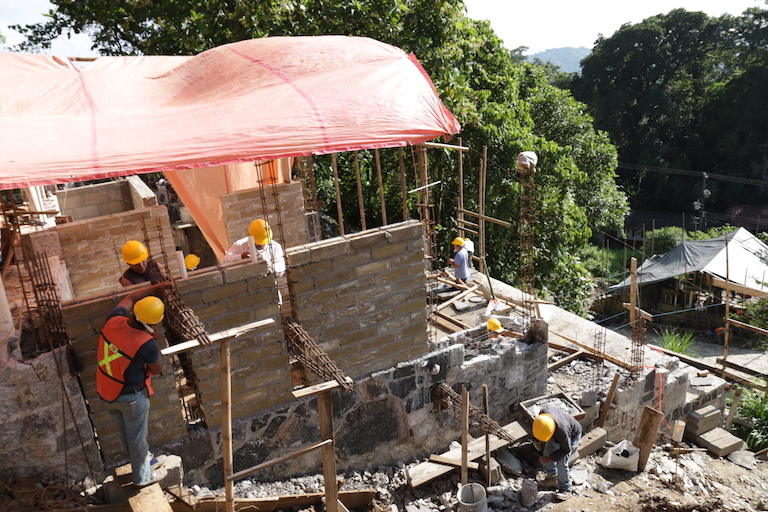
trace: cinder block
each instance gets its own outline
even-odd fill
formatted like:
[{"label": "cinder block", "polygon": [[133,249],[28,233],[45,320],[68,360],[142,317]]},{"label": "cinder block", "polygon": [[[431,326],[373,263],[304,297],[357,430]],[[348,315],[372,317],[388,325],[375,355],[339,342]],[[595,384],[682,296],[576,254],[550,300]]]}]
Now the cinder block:
[{"label": "cinder block", "polygon": [[705,433],[700,436],[701,446],[705,447],[717,457],[723,457],[735,451],[743,449],[745,444],[741,439],[721,428],[717,428]]},{"label": "cinder block", "polygon": [[722,414],[716,407],[710,405],[692,412],[687,417],[685,433],[688,438],[692,438],[714,429],[720,425]]},{"label": "cinder block", "polygon": [[597,451],[603,447],[607,440],[607,432],[605,429],[598,427],[582,436],[577,449],[580,457],[583,457],[591,454]]},{"label": "cinder block", "polygon": [[696,410],[692,412],[688,415],[687,423],[692,423],[698,425],[707,420],[713,417],[720,417],[722,412],[713,405],[709,405],[702,408]]}]

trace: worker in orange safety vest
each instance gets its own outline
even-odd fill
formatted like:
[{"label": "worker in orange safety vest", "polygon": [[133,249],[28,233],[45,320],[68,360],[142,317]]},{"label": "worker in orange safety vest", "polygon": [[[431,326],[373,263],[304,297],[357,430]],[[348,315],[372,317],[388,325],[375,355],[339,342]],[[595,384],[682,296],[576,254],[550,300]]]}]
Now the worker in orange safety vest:
[{"label": "worker in orange safety vest", "polygon": [[96,388],[103,404],[117,425],[123,445],[131,461],[133,481],[136,486],[144,486],[163,479],[165,475],[163,469],[153,470],[153,456],[149,450],[147,439],[148,430],[149,398],[153,393],[150,376],[162,372],[163,362],[154,334],[154,325],[162,321],[165,309],[163,301],[157,296],[172,285],[168,280],[158,284],[138,289],[124,297],[109,314],[102,329],[97,348],[98,368],[96,376]]}]

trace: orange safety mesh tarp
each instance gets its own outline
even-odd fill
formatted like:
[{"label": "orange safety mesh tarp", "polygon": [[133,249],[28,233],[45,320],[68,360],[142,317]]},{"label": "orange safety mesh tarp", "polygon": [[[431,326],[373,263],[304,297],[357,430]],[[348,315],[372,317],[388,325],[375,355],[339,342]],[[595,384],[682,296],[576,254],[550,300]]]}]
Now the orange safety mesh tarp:
[{"label": "orange safety mesh tarp", "polygon": [[191,57],[102,57],[80,70],[66,59],[51,56],[0,52],[0,189],[96,179],[149,172],[208,167],[277,158],[404,145],[459,132],[459,124],[441,102],[428,76],[415,58],[394,47],[366,38],[337,36],[263,38],[224,45]]},{"label": "orange safety mesh tarp", "polygon": [[168,171],[164,173],[187,208],[218,259],[222,260],[232,241],[228,241],[221,196],[239,190],[245,190],[263,186],[269,186],[273,183],[287,183],[290,178],[288,159],[254,163],[252,162],[194,169],[186,169],[175,171]]}]

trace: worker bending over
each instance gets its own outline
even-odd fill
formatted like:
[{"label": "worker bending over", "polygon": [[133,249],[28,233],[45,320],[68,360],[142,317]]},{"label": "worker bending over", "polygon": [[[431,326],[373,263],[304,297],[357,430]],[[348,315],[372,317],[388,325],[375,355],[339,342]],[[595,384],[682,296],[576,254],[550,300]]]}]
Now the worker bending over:
[{"label": "worker bending over", "polygon": [[454,258],[449,259],[449,263],[454,267],[454,276],[455,280],[465,285],[469,277],[470,273],[468,261],[468,254],[464,247],[464,240],[457,236],[452,242],[454,253]]},{"label": "worker bending over", "polygon": [[151,282],[153,276],[158,280],[166,280],[167,278],[164,268],[157,262],[149,258],[149,252],[144,244],[135,240],[130,240],[122,246],[122,258],[130,266],[119,279],[120,284],[124,286],[128,286],[145,282]]},{"label": "worker bending over", "polygon": [[102,329],[97,348],[98,368],[96,376],[96,389],[103,404],[117,425],[121,440],[131,462],[133,483],[138,486],[144,486],[165,478],[165,469],[152,470],[153,456],[149,450],[147,438],[150,402],[149,397],[154,393],[151,384],[151,376],[160,374],[163,362],[154,334],[154,325],[162,321],[165,309],[163,301],[157,296],[172,285],[168,280],[154,285],[140,288],[127,295],[110,312]]},{"label": "worker bending over", "polygon": [[[569,472],[569,460],[577,448],[582,434],[581,424],[572,416],[566,412],[554,406],[547,406],[542,408],[541,413],[534,419],[532,428],[534,437],[538,440],[545,443],[539,460],[547,474],[547,479],[539,483],[543,487],[553,487],[556,481],[558,490],[562,493],[569,493],[573,490]],[[560,498],[568,497],[564,495]]]},{"label": "worker bending over", "polygon": [[[280,244],[272,239],[272,231],[267,222],[263,219],[256,219],[250,225],[248,231],[248,235],[253,237],[256,250],[256,259],[266,261],[271,271],[278,275],[284,274],[286,269],[286,264],[283,249]],[[251,257],[249,247],[248,236],[235,242],[226,253],[221,263],[228,263]]]}]

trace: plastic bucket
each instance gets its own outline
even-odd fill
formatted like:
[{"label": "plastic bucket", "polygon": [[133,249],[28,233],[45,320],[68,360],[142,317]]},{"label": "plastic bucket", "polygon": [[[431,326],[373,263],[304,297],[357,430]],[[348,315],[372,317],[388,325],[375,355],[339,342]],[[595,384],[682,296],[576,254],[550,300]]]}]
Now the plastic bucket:
[{"label": "plastic bucket", "polygon": [[487,500],[485,488],[481,485],[476,483],[470,483],[459,488],[457,495],[457,497],[461,510],[465,512],[487,512]]}]

